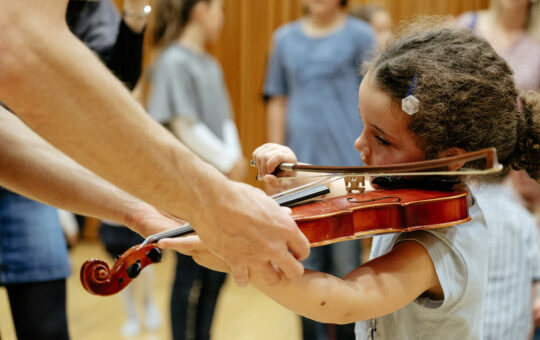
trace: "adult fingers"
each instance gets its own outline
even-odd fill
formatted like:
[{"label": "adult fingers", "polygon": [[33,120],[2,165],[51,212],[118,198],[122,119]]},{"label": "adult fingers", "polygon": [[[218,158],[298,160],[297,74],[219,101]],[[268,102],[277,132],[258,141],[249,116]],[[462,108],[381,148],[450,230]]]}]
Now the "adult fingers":
[{"label": "adult fingers", "polygon": [[[304,260],[309,256],[310,250],[310,246],[309,241],[305,235],[297,228],[295,234],[289,239],[288,244],[289,250],[293,253],[294,257],[299,260]],[[286,211],[290,214],[293,213],[291,209],[287,207],[282,207],[280,208]]]},{"label": "adult fingers", "polygon": [[249,281],[249,272],[247,267],[246,266],[238,265],[234,265],[236,266],[231,266],[231,273],[233,277],[234,280],[239,287],[245,287],[248,285]]},{"label": "adult fingers", "polygon": [[187,236],[178,238],[169,238],[163,239],[158,241],[157,246],[163,249],[171,249],[183,254],[190,256],[194,255],[197,251],[199,249],[203,246],[198,236],[194,235]]},{"label": "adult fingers", "polygon": [[302,264],[296,259],[294,255],[288,252],[283,256],[276,258],[272,261],[277,268],[282,272],[284,276],[290,280],[298,279],[302,276],[304,272],[304,268]]}]

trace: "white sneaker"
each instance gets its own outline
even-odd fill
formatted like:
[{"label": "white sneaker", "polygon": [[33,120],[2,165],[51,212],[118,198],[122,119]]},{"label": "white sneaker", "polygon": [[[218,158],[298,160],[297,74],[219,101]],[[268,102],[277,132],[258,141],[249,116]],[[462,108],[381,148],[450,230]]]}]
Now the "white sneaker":
[{"label": "white sneaker", "polygon": [[138,335],[140,332],[140,327],[138,321],[135,319],[130,319],[122,326],[121,331],[122,335],[125,337],[130,337]]},{"label": "white sneaker", "polygon": [[150,331],[154,331],[158,329],[161,325],[162,321],[161,315],[156,305],[152,303],[147,306],[146,310],[146,314],[145,325],[146,329]]}]

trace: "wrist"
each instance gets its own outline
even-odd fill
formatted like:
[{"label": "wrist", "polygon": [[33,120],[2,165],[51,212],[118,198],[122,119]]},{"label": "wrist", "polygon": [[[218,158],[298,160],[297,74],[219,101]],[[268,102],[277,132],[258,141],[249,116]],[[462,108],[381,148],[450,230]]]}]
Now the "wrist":
[{"label": "wrist", "polygon": [[122,222],[121,223],[145,237],[151,235],[153,232],[153,230],[148,230],[148,226],[144,222],[144,217],[152,208],[150,205],[133,197],[124,197],[123,200]]}]

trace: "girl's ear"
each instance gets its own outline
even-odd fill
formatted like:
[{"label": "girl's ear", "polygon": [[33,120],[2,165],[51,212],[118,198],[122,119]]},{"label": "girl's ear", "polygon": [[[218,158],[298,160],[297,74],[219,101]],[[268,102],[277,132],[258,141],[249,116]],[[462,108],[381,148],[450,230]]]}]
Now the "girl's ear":
[{"label": "girl's ear", "polygon": [[[439,153],[439,157],[442,158],[461,155],[467,152],[463,149],[458,147],[453,147],[448,149],[447,149]],[[448,170],[451,171],[456,171],[460,169],[460,168],[464,166],[465,162],[461,161],[462,162],[457,162],[452,164],[448,166]]]}]

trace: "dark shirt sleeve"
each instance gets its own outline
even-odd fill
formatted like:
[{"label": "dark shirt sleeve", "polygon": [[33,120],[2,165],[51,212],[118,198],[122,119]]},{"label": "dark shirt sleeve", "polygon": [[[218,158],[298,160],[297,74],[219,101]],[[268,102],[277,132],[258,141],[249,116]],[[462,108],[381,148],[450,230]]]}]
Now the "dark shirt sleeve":
[{"label": "dark shirt sleeve", "polygon": [[121,81],[125,83],[128,88],[133,89],[135,86],[141,74],[142,62],[143,41],[144,31],[141,33],[135,33],[121,20],[117,38],[110,54],[110,59],[105,62],[107,66]]},{"label": "dark shirt sleeve", "polygon": [[113,3],[109,0],[101,0],[97,1],[69,1],[66,16],[66,20],[72,32],[88,47],[93,50],[113,73],[131,89],[135,86],[141,73],[143,34],[134,33],[123,21]]},{"label": "dark shirt sleeve", "polygon": [[280,40],[278,34],[274,34],[273,41],[273,48],[267,66],[263,92],[263,97],[266,101],[275,96],[281,96],[279,95],[287,96],[289,91],[283,57],[283,53]]}]

